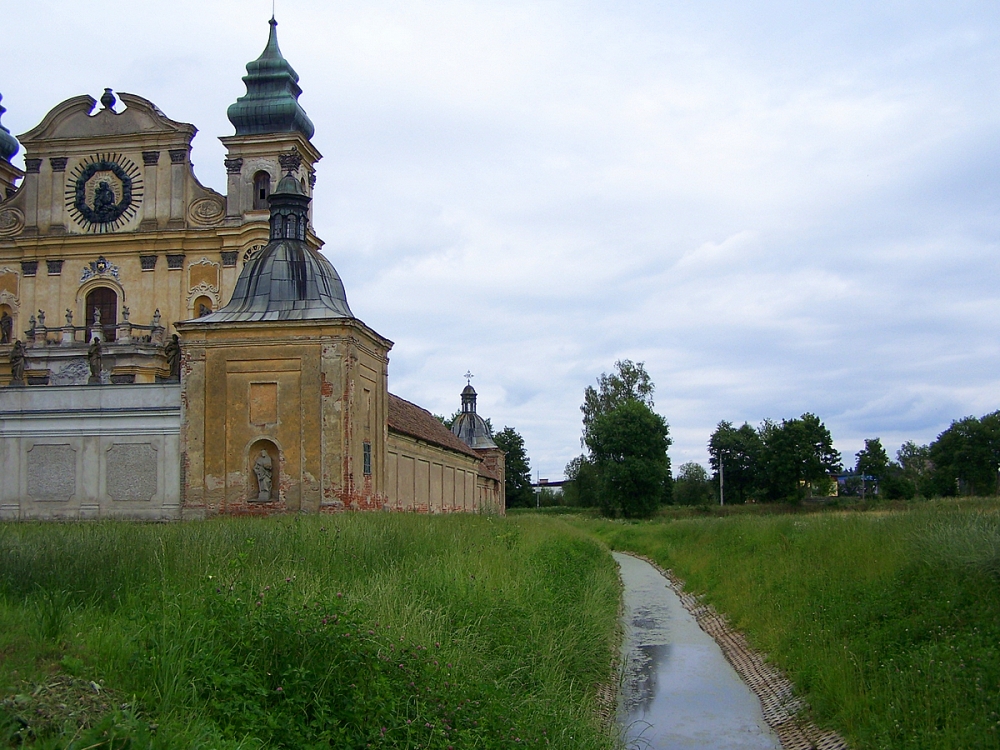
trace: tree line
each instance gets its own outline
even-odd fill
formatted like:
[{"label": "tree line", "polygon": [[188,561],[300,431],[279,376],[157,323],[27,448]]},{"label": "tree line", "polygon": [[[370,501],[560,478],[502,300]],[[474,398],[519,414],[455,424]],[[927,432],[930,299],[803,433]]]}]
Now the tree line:
[{"label": "tree line", "polygon": [[709,441],[711,476],[698,464],[682,464],[675,485],[676,501],[690,505],[719,499],[720,465],[726,502],[760,502],[803,499],[806,495],[833,495],[833,480],[840,480],[836,495],[844,496],[877,497],[887,499],[965,495],[992,495],[1000,492],[1000,411],[978,418],[970,416],[954,422],[927,446],[905,441],[891,460],[879,437],[865,439],[863,449],[855,454],[853,465],[845,468],[833,447],[830,433],[815,415],[810,414],[778,424],[767,420],[756,429],[745,423],[737,429],[731,422],[721,421]]},{"label": "tree line", "polygon": [[[867,439],[846,470],[829,430],[817,415],[808,412],[795,419],[765,420],[758,426],[721,421],[708,440],[710,470],[695,462],[682,464],[673,478],[668,450],[672,442],[667,421],[653,410],[654,385],[642,362],[617,361],[611,374],[604,373],[584,391],[582,445],[586,452],[567,463],[561,503],[568,506],[597,507],[610,516],[645,517],[664,504],[698,505],[723,500],[728,503],[799,501],[811,496],[840,495],[897,499],[920,497],[1000,494],[1000,412],[956,420],[927,446],[905,441],[891,461],[879,437]],[[533,507],[535,503],[530,464],[522,436],[509,425],[495,434],[488,418],[486,424],[496,443],[506,454],[506,507]],[[449,428],[458,415],[458,411],[450,417],[437,416]]]},{"label": "tree line", "polygon": [[908,500],[916,496],[990,495],[1000,493],[1000,411],[955,421],[928,445],[905,442],[891,461],[878,437],[865,440],[864,448],[855,455],[852,464],[846,469],[829,430],[817,415],[807,412],[794,419],[765,420],[757,427],[721,421],[708,440],[710,472],[698,463],[684,463],[673,480],[667,451],[671,443],[667,421],[653,411],[654,386],[642,362],[616,361],[614,373],[601,375],[595,387],[587,386],[582,404],[584,453],[566,465],[563,504],[599,508],[606,514],[628,517],[648,516],[663,504],[699,504],[723,500],[727,503],[798,501],[838,494]]}]

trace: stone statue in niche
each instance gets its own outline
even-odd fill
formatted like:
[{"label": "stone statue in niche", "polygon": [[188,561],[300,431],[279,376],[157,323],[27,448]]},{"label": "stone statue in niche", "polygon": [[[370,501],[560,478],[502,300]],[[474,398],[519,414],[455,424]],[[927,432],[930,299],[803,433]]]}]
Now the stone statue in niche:
[{"label": "stone statue in niche", "polygon": [[212,310],[207,306],[203,303],[199,303],[198,317],[200,318],[211,314]]},{"label": "stone statue in niche", "polygon": [[15,341],[10,354],[11,380],[11,385],[24,385],[25,358],[25,351],[21,340]]},{"label": "stone statue in niche", "polygon": [[101,384],[102,362],[102,349],[100,339],[96,336],[94,336],[88,351],[88,360],[90,371],[90,376],[88,380],[88,384]]},{"label": "stone statue in niche", "polygon": [[164,352],[167,360],[169,373],[169,378],[173,380],[180,380],[180,358],[181,352],[179,344],[179,338],[177,334],[173,334],[171,339],[164,348]]},{"label": "stone statue in niche", "polygon": [[258,501],[267,501],[271,499],[272,487],[272,461],[266,450],[262,449],[254,464],[253,470],[258,482]]},{"label": "stone statue in niche", "polygon": [[13,319],[5,309],[0,316],[0,344],[11,344]]}]

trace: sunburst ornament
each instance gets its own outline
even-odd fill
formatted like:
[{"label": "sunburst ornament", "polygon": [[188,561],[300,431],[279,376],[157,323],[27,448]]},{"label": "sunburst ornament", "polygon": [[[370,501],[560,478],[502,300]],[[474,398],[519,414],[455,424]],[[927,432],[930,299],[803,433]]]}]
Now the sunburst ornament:
[{"label": "sunburst ornament", "polygon": [[98,233],[114,232],[124,226],[136,215],[143,196],[143,187],[141,171],[134,163],[120,154],[107,153],[93,156],[77,165],[69,176],[66,192],[66,203],[68,211],[73,220],[87,231]]}]

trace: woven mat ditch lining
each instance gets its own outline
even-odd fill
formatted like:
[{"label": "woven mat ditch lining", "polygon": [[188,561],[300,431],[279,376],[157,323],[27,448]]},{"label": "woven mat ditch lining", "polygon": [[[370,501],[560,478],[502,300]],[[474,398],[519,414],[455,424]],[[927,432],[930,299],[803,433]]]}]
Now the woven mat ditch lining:
[{"label": "woven mat ditch lining", "polygon": [[670,570],[665,570],[646,556],[632,555],[649,563],[665,577],[673,591],[679,596],[683,606],[694,616],[699,626],[718,643],[725,657],[744,681],[759,698],[765,720],[778,737],[784,750],[850,750],[847,742],[834,731],[821,729],[811,722],[801,717],[807,707],[804,701],[795,695],[792,683],[775,667],[765,661],[764,655],[750,648],[743,634],[732,629],[724,617],[690,593],[684,591],[684,583]]}]

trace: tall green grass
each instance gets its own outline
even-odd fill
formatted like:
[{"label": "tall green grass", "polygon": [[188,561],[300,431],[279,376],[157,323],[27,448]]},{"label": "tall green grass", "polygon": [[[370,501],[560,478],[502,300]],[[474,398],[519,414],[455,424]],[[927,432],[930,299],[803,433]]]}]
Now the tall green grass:
[{"label": "tall green grass", "polygon": [[930,504],[910,510],[880,513],[832,513],[791,516],[745,516],[632,524],[581,520],[576,522],[617,548],[642,553],[675,570],[691,589],[700,593],[784,669],[810,703],[818,723],[838,729],[858,748],[963,749],[1000,747],[1000,521],[996,502]]},{"label": "tall green grass", "polygon": [[[160,525],[117,523],[0,526],[0,691],[10,696],[58,671],[101,684],[116,697],[116,704],[99,729],[81,730],[74,724],[40,727],[35,746],[111,747],[108,733],[130,737],[134,747],[441,748],[537,747],[611,748],[615,742],[597,717],[597,687],[608,680],[615,643],[618,585],[614,565],[600,544],[557,519],[348,514],[331,517],[298,517]],[[15,701],[8,701],[0,717],[10,745],[26,732]]]}]

